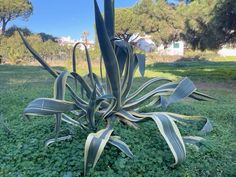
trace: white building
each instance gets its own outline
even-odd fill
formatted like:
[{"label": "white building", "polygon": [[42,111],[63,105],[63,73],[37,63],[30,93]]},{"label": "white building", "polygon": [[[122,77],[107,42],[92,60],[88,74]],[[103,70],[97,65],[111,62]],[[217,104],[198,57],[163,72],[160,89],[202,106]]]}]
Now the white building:
[{"label": "white building", "polygon": [[67,45],[72,46],[76,43],[80,41],[76,40],[73,39],[69,36],[66,37],[62,37],[58,38],[58,40],[56,41],[58,41],[60,45]]},{"label": "white building", "polygon": [[148,52],[157,51],[160,55],[183,56],[184,54],[184,41],[174,41],[169,44],[166,46],[162,44],[158,46],[152,41],[151,36],[147,35],[146,35],[143,37],[138,36],[137,38],[134,37],[138,35],[139,34],[133,34],[135,35],[130,38],[134,38],[136,40],[132,41],[135,42],[137,47],[140,49],[146,51],[144,52]]},{"label": "white building", "polygon": [[140,36],[136,39],[135,40],[136,46],[140,49],[145,51],[146,52],[151,52],[155,50],[156,48],[156,46],[154,42],[152,41],[151,36],[147,36],[147,35],[143,37],[140,37]]},{"label": "white building", "polygon": [[218,52],[219,55],[222,56],[236,56],[236,47],[231,46],[229,47],[223,46]]},{"label": "white building", "polygon": [[168,47],[165,47],[162,43],[161,45],[157,47],[157,50],[158,54],[162,55],[179,56],[183,56],[184,54],[184,41],[175,41],[171,42],[171,43],[166,46]]},{"label": "white building", "polygon": [[[78,40],[73,39],[69,36],[65,37],[58,38],[57,42],[58,41],[60,45],[74,46],[75,44],[79,42],[84,43],[85,43],[82,39]],[[87,48],[90,48],[94,46],[94,41],[90,40],[89,39],[86,43]],[[79,50],[84,50],[84,46],[82,45],[77,46],[81,49]]]}]

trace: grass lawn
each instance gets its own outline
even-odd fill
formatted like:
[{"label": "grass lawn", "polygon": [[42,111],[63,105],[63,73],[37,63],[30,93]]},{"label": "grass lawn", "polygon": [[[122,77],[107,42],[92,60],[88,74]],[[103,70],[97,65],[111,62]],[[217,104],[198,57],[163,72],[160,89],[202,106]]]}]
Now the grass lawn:
[{"label": "grass lawn", "polygon": [[[140,124],[140,130],[135,130],[123,125],[117,124],[115,131],[130,147],[135,156],[133,159],[130,159],[113,147],[106,148],[94,171],[90,170],[88,176],[105,177],[121,176],[128,177],[155,177],[168,176],[173,177],[177,176],[186,177],[213,177],[217,176],[232,177],[236,175],[236,82],[236,62],[215,62],[199,61],[195,62],[159,63],[148,65],[145,78],[135,78],[134,90],[147,79],[154,76],[164,76],[172,79],[176,79],[180,77],[187,76],[193,80],[202,92],[206,93],[218,99],[217,101],[205,102],[199,102],[188,99],[174,104],[169,107],[167,111],[189,115],[203,115],[210,118],[215,130],[203,137],[208,140],[200,146],[199,150],[191,146],[187,146],[187,158],[184,163],[174,168],[169,167],[173,162],[173,158],[165,142],[159,133],[156,125],[152,122],[148,122]],[[32,100],[39,97],[53,97],[53,78],[45,71],[41,67],[33,66],[20,66],[0,65],[0,177],[61,177],[80,176],[83,171],[83,153],[86,134],[78,129],[74,129],[67,125],[63,125],[62,134],[72,133],[74,135],[72,140],[54,144],[48,148],[45,148],[44,143],[48,138],[53,137],[54,123],[53,117],[34,117],[27,119],[22,116],[22,112],[25,106]],[[183,135],[199,135],[198,130],[188,127],[179,126]],[[157,109],[151,108],[146,111],[158,111]]]}]

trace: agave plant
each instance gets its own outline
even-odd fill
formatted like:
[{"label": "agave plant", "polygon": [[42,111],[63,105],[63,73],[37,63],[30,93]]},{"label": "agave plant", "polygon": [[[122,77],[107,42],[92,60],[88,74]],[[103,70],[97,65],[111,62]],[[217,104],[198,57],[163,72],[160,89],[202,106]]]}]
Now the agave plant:
[{"label": "agave plant", "polygon": [[[62,121],[82,129],[89,133],[85,144],[84,155],[84,175],[89,164],[94,167],[99,159],[106,145],[110,144],[115,146],[128,156],[132,158],[133,154],[126,143],[122,141],[120,137],[113,135],[113,121],[118,121],[129,126],[136,128],[138,123],[151,120],[154,121],[169,147],[174,157],[175,161],[174,165],[181,163],[186,157],[185,143],[195,143],[203,138],[196,137],[182,137],[176,123],[192,123],[193,121],[204,120],[205,124],[202,131],[207,133],[211,128],[210,122],[202,117],[187,116],[166,112],[144,112],[140,111],[143,106],[165,107],[184,98],[189,97],[200,101],[204,101],[212,98],[202,93],[198,92],[192,81],[188,78],[184,78],[178,81],[172,81],[166,78],[156,77],[148,81],[131,93],[131,89],[135,71],[139,68],[140,73],[144,76],[145,66],[145,56],[142,54],[134,53],[134,47],[130,39],[131,35],[115,35],[114,28],[114,0],[105,0],[104,17],[101,14],[96,0],[94,0],[95,12],[96,30],[106,74],[106,78],[98,77],[92,70],[92,65],[86,45],[84,44],[89,71],[88,75],[82,77],[76,71],[76,48],[80,43],[75,44],[72,57],[73,65],[73,72],[63,71],[57,71],[50,67],[44,60],[28,43],[21,33],[19,33],[25,45],[31,53],[51,75],[55,78],[54,91],[54,98],[39,98],[32,101],[28,105],[24,110],[24,114],[28,116],[31,115],[41,116],[48,115],[55,115],[55,138],[47,141],[46,145],[71,138],[71,136],[60,137],[60,127]],[[68,79],[73,79],[76,86],[79,86],[82,90],[78,91],[68,83]],[[107,124],[104,129],[97,131],[99,121],[103,121]],[[65,100],[65,96],[66,88],[69,92],[71,97],[70,101]],[[145,94],[145,90],[152,85],[156,85],[155,89]]]}]

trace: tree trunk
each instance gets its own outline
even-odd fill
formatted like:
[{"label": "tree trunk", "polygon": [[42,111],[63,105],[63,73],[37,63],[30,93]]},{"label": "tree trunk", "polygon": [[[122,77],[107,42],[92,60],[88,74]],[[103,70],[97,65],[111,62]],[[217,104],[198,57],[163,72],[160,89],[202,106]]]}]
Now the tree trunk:
[{"label": "tree trunk", "polygon": [[7,23],[5,19],[3,19],[2,24],[2,34],[5,34],[6,28]]}]

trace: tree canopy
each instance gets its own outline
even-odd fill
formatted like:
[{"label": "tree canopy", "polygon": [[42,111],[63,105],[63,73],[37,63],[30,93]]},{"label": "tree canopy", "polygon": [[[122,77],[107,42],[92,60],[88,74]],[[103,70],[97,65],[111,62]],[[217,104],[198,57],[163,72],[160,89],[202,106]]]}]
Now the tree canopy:
[{"label": "tree canopy", "polygon": [[153,40],[158,44],[159,43],[166,44],[172,41],[181,39],[186,41],[193,49],[215,49],[226,43],[236,43],[236,0],[179,0],[178,3],[173,3],[169,4],[167,0],[139,0],[133,7],[127,8],[117,9],[116,14],[116,30],[119,31],[129,30],[131,32],[137,32],[151,35]]},{"label": "tree canopy", "polygon": [[183,27],[180,19],[176,12],[175,7],[169,4],[164,0],[152,1],[154,0],[142,0],[134,6],[134,10],[135,14],[139,16],[139,18],[137,18],[140,30],[145,32],[147,34],[152,34],[154,41],[158,42],[160,41],[163,43],[167,43],[170,41],[175,40],[179,38],[179,33]]},{"label": "tree canopy", "polygon": [[212,17],[206,26],[207,27],[206,32],[206,36],[204,36],[205,40],[207,38],[211,39],[208,43],[208,48],[217,48],[221,46],[223,44],[234,44],[236,41],[236,1],[234,0],[220,0],[216,5],[212,13]]},{"label": "tree canopy", "polygon": [[6,27],[9,21],[13,20],[16,18],[21,17],[25,19],[29,17],[32,13],[33,8],[31,2],[28,0],[0,0],[0,24],[2,29],[2,33],[5,33],[6,29]]},{"label": "tree canopy", "polygon": [[122,32],[128,30],[130,32],[137,32],[138,28],[138,26],[135,14],[134,13],[133,8],[117,8],[115,12],[115,20],[116,18],[115,28],[117,32]]},{"label": "tree canopy", "polygon": [[169,4],[164,0],[155,0],[157,1],[149,0],[140,0],[135,6],[131,8],[119,9],[116,12],[116,28],[118,31],[127,29],[131,32],[135,31],[138,32],[152,35],[153,39],[156,43],[167,43],[170,41],[175,40],[179,38],[179,34],[183,27],[183,23],[181,21],[180,15],[176,13],[175,6]]}]

